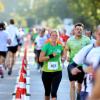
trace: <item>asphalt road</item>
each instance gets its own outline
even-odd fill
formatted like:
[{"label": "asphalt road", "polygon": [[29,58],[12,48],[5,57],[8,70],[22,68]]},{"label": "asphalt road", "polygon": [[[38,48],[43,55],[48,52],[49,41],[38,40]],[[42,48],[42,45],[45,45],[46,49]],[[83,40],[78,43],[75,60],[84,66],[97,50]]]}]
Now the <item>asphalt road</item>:
[{"label": "asphalt road", "polygon": [[[31,92],[30,100],[44,100],[44,89],[41,78],[41,73],[37,70],[36,65],[36,63],[34,61],[34,55],[31,48],[29,48],[28,51],[28,65],[30,72],[30,94]],[[17,57],[16,62],[14,66],[12,75],[10,76],[7,75],[7,70],[5,71],[5,75],[3,79],[0,78],[0,100],[12,100],[13,97],[12,94],[14,91],[16,83],[16,79],[18,75],[19,69],[21,65],[21,60],[23,56],[23,53],[24,49],[22,49],[21,52],[20,57]],[[69,83],[66,69],[65,67],[63,70],[63,76],[59,87],[57,97],[58,95],[57,100],[69,100]]]}]

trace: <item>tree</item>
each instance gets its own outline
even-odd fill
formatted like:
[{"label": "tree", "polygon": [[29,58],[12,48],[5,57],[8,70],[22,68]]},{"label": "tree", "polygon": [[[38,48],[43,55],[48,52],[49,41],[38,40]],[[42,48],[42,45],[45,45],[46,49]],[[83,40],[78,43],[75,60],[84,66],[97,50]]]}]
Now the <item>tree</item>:
[{"label": "tree", "polygon": [[0,3],[0,12],[3,12],[4,10],[4,5],[1,1]]},{"label": "tree", "polygon": [[75,21],[81,21],[88,26],[91,26],[89,25],[94,26],[95,26],[99,24],[100,24],[100,1],[98,0],[82,0],[84,1],[80,0],[66,0],[67,4],[69,5],[69,9],[73,12],[74,12],[74,14],[75,18],[74,16]]}]

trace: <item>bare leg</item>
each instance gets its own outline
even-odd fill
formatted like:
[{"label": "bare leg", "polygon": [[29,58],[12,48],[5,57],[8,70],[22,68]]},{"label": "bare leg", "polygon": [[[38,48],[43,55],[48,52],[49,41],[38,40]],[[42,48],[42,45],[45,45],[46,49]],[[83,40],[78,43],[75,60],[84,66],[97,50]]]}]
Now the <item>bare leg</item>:
[{"label": "bare leg", "polygon": [[75,100],[75,81],[71,81],[70,84],[70,100]]},{"label": "bare leg", "polygon": [[0,74],[2,79],[4,76],[4,71],[3,67],[4,63],[4,57],[2,56],[0,56]]},{"label": "bare leg", "polygon": [[50,96],[45,96],[45,100],[50,100]]},{"label": "bare leg", "polygon": [[81,83],[78,83],[77,92],[80,93],[82,85]]},{"label": "bare leg", "polygon": [[53,96],[52,100],[56,100],[55,96],[54,98]]},{"label": "bare leg", "polygon": [[8,64],[9,62],[8,67],[9,71],[8,69],[8,75],[11,75],[12,73],[13,61],[13,53],[12,52],[8,52],[9,54],[8,55],[9,59],[8,62],[9,60]]},{"label": "bare leg", "polygon": [[16,58],[16,53],[13,53],[12,58],[12,68],[14,66]]},{"label": "bare leg", "polygon": [[80,83],[78,83],[77,86],[77,100],[80,100],[80,96],[81,88],[82,84]]}]

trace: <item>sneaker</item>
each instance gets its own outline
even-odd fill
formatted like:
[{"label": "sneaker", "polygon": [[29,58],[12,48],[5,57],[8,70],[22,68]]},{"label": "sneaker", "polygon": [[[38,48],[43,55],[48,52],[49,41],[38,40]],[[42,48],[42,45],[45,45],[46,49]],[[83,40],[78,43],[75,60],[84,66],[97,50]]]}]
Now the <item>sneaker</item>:
[{"label": "sneaker", "polygon": [[4,75],[2,73],[1,78],[4,78]]},{"label": "sneaker", "polygon": [[12,69],[9,69],[8,74],[9,75],[13,74],[12,73]]}]

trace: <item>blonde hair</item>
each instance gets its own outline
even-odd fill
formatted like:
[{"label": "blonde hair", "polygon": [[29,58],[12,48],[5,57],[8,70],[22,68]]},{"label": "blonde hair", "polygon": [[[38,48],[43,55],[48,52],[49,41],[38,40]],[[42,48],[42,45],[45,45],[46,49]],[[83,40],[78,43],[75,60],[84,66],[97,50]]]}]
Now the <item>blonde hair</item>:
[{"label": "blonde hair", "polygon": [[57,30],[52,30],[50,34],[51,35],[53,33],[57,34],[57,35],[59,39],[59,34]]}]

